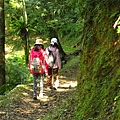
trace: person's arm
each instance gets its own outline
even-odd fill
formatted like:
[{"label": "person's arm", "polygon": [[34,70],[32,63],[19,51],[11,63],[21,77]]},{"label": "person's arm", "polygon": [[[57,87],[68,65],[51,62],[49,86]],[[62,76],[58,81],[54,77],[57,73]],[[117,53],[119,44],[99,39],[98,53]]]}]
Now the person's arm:
[{"label": "person's arm", "polygon": [[43,53],[44,63],[44,67],[46,77],[48,74],[48,68],[47,59],[47,55],[45,50]]},{"label": "person's arm", "polygon": [[57,54],[56,52],[57,56],[56,54],[57,64],[58,68],[61,69],[61,61],[59,51],[58,49],[56,50]]}]

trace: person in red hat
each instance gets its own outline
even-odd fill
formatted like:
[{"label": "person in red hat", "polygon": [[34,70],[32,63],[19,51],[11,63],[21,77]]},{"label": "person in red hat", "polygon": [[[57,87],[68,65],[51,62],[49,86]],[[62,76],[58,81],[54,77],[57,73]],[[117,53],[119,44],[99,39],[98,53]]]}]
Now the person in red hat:
[{"label": "person in red hat", "polygon": [[34,80],[33,89],[33,99],[36,100],[37,98],[37,83],[39,76],[40,78],[40,90],[39,97],[43,97],[43,88],[44,74],[48,75],[48,66],[46,60],[46,53],[44,48],[44,44],[42,39],[37,39],[35,43],[33,48],[31,49],[30,53],[30,57],[29,64],[30,74],[33,74],[33,82]]}]

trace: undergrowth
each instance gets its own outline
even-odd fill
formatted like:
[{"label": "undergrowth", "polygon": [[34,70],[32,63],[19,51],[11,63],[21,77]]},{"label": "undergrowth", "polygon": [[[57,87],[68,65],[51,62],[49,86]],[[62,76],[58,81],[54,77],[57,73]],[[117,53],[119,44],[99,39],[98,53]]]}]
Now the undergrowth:
[{"label": "undergrowth", "polygon": [[8,92],[18,85],[21,84],[23,84],[28,83],[31,77],[29,73],[28,66],[25,65],[25,61],[24,56],[16,55],[18,54],[14,54],[6,58],[6,90],[4,94],[8,93]]}]

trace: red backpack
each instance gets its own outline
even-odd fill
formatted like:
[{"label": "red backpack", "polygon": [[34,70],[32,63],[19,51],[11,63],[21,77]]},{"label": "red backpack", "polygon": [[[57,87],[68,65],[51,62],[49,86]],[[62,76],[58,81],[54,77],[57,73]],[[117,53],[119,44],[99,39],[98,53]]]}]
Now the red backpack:
[{"label": "red backpack", "polygon": [[38,73],[41,72],[42,68],[43,56],[41,52],[39,51],[37,52],[33,50],[31,53],[30,64],[31,71],[34,72]]}]

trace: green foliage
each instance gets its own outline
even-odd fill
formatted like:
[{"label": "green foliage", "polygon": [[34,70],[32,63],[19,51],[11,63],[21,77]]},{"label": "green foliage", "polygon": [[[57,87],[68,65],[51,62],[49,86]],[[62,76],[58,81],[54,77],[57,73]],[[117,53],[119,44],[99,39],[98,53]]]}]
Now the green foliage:
[{"label": "green foliage", "polygon": [[6,92],[10,91],[12,89],[17,85],[19,84],[23,84],[24,82],[24,84],[29,81],[30,77],[29,71],[27,66],[25,64],[23,55],[22,57],[20,57],[16,55],[13,55],[11,56],[6,59]]},{"label": "green foliage", "polygon": [[120,22],[118,22],[117,34],[118,33],[120,33]]},{"label": "green foliage", "polygon": [[24,47],[22,46],[24,41],[21,40],[20,35],[20,31],[21,29],[26,27],[25,24],[25,22],[23,18],[23,15],[22,2],[14,1],[10,0],[9,3],[7,0],[5,3],[5,16],[6,20],[5,18],[6,24],[6,36],[7,34],[6,41],[7,45],[12,46],[13,48],[13,50],[20,50]]},{"label": "green foliage", "polygon": [[57,32],[59,39],[61,39],[66,36],[66,38],[67,40],[72,39],[77,39],[79,36],[83,23],[79,14],[80,11],[79,4],[80,6],[79,2],[69,1],[45,1],[34,0],[30,1],[26,1],[26,6],[28,21],[27,25],[26,27],[23,20],[22,22],[23,14],[23,10],[22,1],[20,2],[16,1],[10,1],[9,4],[6,0],[6,6],[5,10],[6,14],[6,31],[8,36],[11,36],[7,38],[7,44],[12,44],[15,46],[16,46],[16,42],[14,41],[18,41],[17,43],[20,47],[22,44],[22,42],[18,36],[19,36],[19,32],[21,28],[27,27],[29,34],[29,38],[30,38],[29,42],[31,43],[32,39],[34,39],[34,37],[39,36],[42,38],[50,38],[51,32],[50,28],[55,29]]}]

